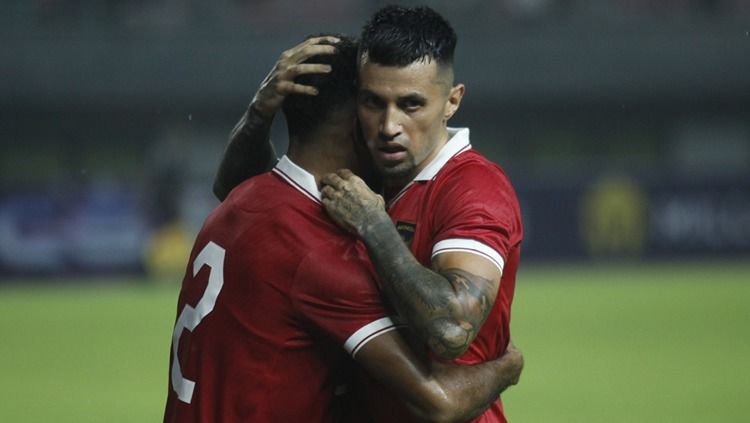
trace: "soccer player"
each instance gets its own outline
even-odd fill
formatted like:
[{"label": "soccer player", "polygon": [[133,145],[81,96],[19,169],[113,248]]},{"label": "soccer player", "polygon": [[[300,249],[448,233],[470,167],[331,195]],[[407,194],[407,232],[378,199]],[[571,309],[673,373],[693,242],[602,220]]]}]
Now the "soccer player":
[{"label": "soccer player", "polygon": [[[297,63],[280,73],[301,75],[295,82],[279,77],[279,72],[272,71],[271,80],[285,84],[284,92],[310,95],[290,95],[282,101],[289,128],[290,143],[287,155],[269,172],[243,182],[209,215],[197,237],[179,297],[170,364],[170,384],[164,422],[307,422],[336,421],[344,417],[345,400],[336,397],[345,393],[352,365],[346,354],[381,383],[393,390],[413,415],[433,420],[469,419],[491,404],[503,389],[517,380],[522,362],[519,353],[514,349],[500,359],[474,366],[455,366],[422,360],[406,346],[383,304],[365,248],[355,237],[335,225],[324,212],[318,185],[321,176],[355,161],[355,99],[356,47],[346,39],[315,38],[309,40],[283,54],[281,62]],[[369,415],[348,415],[357,422]]]},{"label": "soccer player", "polygon": [[[502,356],[510,339],[510,314],[523,231],[519,203],[509,180],[502,170],[471,148],[468,128],[456,129],[447,127],[448,121],[458,109],[465,90],[463,84],[455,84],[452,63],[457,38],[449,23],[436,12],[426,7],[406,8],[391,5],[378,11],[365,26],[360,40],[358,114],[364,138],[375,165],[382,175],[387,205],[358,178],[347,170],[323,177],[323,202],[332,218],[363,238],[389,300],[434,354],[461,364],[474,364]],[[481,421],[505,422],[499,399],[482,417]]]}]

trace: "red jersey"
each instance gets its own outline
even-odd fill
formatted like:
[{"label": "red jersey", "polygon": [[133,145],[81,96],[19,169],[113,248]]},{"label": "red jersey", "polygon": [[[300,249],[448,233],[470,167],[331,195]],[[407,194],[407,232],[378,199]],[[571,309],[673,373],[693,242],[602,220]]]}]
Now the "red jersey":
[{"label": "red jersey", "polygon": [[[500,168],[472,149],[469,140],[469,129],[449,129],[450,139],[430,164],[425,168],[387,204],[388,212],[402,237],[420,263],[431,269],[432,258],[441,253],[458,251],[481,255],[496,265],[502,272],[498,295],[491,311],[474,341],[463,355],[452,362],[459,364],[476,364],[500,357],[506,350],[510,337],[510,312],[515,286],[515,279],[520,257],[520,245],[523,234],[519,202],[508,178]],[[499,399],[475,421],[480,422],[506,422]],[[401,405],[391,399],[392,404],[386,407],[376,405],[376,411],[397,409]],[[381,421],[395,421],[393,415],[382,417]],[[397,421],[408,421],[404,411]]]},{"label": "red jersey", "polygon": [[334,399],[345,387],[353,356],[371,339],[396,327],[387,316],[374,280],[374,273],[365,249],[361,243],[331,222],[323,211],[314,177],[284,157],[273,171],[248,180],[233,190],[229,197],[209,215],[196,240],[179,297],[170,364],[170,381],[164,422],[321,422],[340,419]]}]

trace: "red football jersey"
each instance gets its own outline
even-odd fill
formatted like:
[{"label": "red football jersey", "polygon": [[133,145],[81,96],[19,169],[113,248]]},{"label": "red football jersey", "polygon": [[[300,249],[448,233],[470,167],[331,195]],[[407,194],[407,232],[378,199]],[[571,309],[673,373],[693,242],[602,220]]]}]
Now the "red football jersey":
[{"label": "red football jersey", "polygon": [[229,197],[211,213],[197,237],[179,297],[170,364],[170,380],[164,422],[317,422],[338,420],[340,416],[335,397],[344,391],[352,361],[346,355],[354,356],[361,347],[378,335],[395,328],[383,307],[370,262],[362,243],[333,224],[323,211],[314,177],[284,157],[273,171],[248,180],[233,190]]},{"label": "red football jersey", "polygon": [[[402,237],[420,263],[429,268],[433,257],[444,252],[458,251],[478,254],[489,260],[502,270],[501,282],[494,306],[476,338],[464,355],[453,361],[458,364],[475,364],[499,357],[505,352],[509,341],[510,312],[515,286],[515,279],[520,257],[520,245],[523,233],[520,208],[515,192],[504,172],[497,166],[472,149],[469,140],[469,129],[449,129],[450,139],[430,164],[425,168],[387,204],[388,212]],[[505,422],[500,400],[474,421],[481,422]],[[389,406],[375,405],[375,413],[401,408],[399,403],[391,397]],[[390,412],[377,419],[381,421],[395,421],[396,417]],[[406,413],[398,417],[398,421],[407,421]]]}]

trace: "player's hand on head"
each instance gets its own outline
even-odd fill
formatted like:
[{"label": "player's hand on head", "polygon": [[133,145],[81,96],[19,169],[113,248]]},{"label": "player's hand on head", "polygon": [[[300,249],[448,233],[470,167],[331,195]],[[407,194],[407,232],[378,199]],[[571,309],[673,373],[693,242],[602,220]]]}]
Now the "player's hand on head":
[{"label": "player's hand on head", "polygon": [[286,96],[291,94],[316,95],[318,91],[313,87],[293,82],[297,76],[308,74],[322,74],[331,72],[330,64],[308,64],[302,63],[313,56],[324,54],[333,54],[336,50],[335,44],[340,40],[332,36],[323,36],[310,38],[283,52],[274,66],[261,83],[253,99],[253,106],[262,116],[271,117],[276,114],[281,107]]},{"label": "player's hand on head", "polygon": [[373,192],[362,179],[355,175],[349,169],[342,169],[336,172],[325,175],[321,180],[321,186],[322,202],[331,218],[341,227],[351,232],[362,235],[369,226],[380,219],[388,218],[385,209],[385,204],[383,197]]}]

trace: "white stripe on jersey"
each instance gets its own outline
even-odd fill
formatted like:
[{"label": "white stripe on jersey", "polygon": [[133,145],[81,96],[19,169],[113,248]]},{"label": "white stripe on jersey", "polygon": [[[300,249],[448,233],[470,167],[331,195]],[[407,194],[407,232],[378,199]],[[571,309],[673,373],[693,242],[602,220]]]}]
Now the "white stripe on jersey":
[{"label": "white stripe on jersey", "polygon": [[368,324],[362,327],[349,337],[344,344],[345,349],[353,358],[361,348],[368,342],[382,334],[398,328],[398,326],[388,317],[384,317]]},{"label": "white stripe on jersey", "polygon": [[481,255],[489,260],[498,267],[502,273],[504,266],[504,259],[496,250],[481,242],[471,239],[455,238],[443,240],[434,245],[432,253],[432,258],[439,254],[447,252],[466,252]]}]

